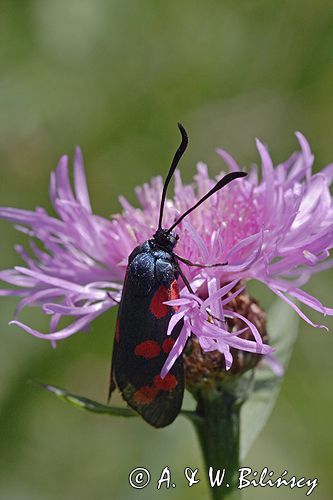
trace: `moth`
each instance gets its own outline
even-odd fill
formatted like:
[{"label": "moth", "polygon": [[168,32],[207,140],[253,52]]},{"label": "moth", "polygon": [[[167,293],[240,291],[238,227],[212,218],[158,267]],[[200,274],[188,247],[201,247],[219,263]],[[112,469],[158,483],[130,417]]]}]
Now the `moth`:
[{"label": "moth", "polygon": [[165,304],[166,301],[179,298],[178,278],[182,278],[187,288],[193,293],[190,284],[179,266],[179,262],[200,267],[212,267],[226,263],[209,265],[191,263],[174,252],[179,236],[173,231],[183,219],[211,196],[233,180],[245,176],[245,172],[233,172],[226,175],[204,196],[192,207],[180,216],[169,229],[162,228],[162,223],[167,189],[177,166],[188,145],[188,137],[183,125],[177,124],[181,134],[181,142],[174,156],[164,184],[161,199],[158,226],[152,238],[135,248],[129,256],[127,269],[119,307],[113,349],[109,393],[109,398],[117,385],[125,401],[150,424],[155,427],[163,427],[171,424],[180,412],[184,391],[184,373],[182,356],[178,357],[169,372],[163,379],[159,374],[182,328],[182,321],[177,323],[170,336],[166,335],[169,322],[175,311],[173,307]]}]

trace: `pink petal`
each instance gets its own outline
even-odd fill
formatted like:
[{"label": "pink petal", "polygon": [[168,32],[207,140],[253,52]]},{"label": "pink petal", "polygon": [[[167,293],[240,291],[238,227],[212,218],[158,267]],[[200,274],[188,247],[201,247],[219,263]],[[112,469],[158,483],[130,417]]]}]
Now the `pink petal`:
[{"label": "pink petal", "polygon": [[80,203],[87,211],[90,215],[92,212],[89,195],[86,180],[84,169],[83,159],[81,150],[78,146],[75,150],[74,169],[74,179],[75,191],[77,199]]}]

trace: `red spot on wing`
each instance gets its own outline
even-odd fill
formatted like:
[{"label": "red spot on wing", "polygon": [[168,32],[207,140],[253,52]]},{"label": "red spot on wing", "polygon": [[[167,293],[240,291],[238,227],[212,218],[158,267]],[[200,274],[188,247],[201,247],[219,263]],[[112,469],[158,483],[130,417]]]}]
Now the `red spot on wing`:
[{"label": "red spot on wing", "polygon": [[[179,298],[179,292],[178,285],[175,279],[171,284],[169,288],[162,286],[160,286],[153,296],[150,306],[150,310],[155,317],[155,318],[160,319],[167,315],[168,311],[169,311],[168,306],[163,303],[169,300],[174,300]],[[176,306],[174,306],[174,310],[177,310],[179,308]]]},{"label": "red spot on wing", "polygon": [[169,289],[163,286],[160,286],[153,296],[150,306],[150,310],[155,317],[155,318],[160,319],[167,315],[168,311],[168,306],[162,303],[169,300],[170,299],[169,290]]},{"label": "red spot on wing", "polygon": [[178,382],[175,376],[171,374],[167,374],[163,380],[160,376],[160,375],[155,376],[153,380],[154,384],[155,387],[161,390],[172,390],[177,386]]},{"label": "red spot on wing", "polygon": [[144,357],[146,359],[151,359],[156,357],[160,355],[161,349],[159,345],[156,341],[152,340],[149,340],[142,342],[136,346],[134,351],[135,355]]},{"label": "red spot on wing", "polygon": [[143,386],[134,393],[133,397],[135,401],[139,404],[148,404],[152,402],[155,398],[158,392],[159,392],[159,388],[155,387],[145,386]]},{"label": "red spot on wing", "polygon": [[172,338],[168,338],[163,341],[162,348],[165,353],[169,353],[171,350],[175,342]]},{"label": "red spot on wing", "polygon": [[119,322],[118,318],[116,322],[115,337],[116,341],[119,343],[120,336],[119,335]]},{"label": "red spot on wing", "polygon": [[[179,291],[178,284],[176,280],[175,280],[171,283],[170,290],[170,299],[168,300],[174,300],[179,298]],[[174,306],[175,311],[176,310],[180,307],[177,306]]]}]

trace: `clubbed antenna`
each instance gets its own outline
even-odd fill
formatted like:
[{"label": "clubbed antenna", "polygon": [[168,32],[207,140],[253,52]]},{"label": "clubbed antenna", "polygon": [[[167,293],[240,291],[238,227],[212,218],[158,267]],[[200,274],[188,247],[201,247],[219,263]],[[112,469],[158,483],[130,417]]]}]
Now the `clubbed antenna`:
[{"label": "clubbed antenna", "polygon": [[168,230],[167,232],[170,233],[186,216],[194,210],[211,196],[222,188],[229,183],[235,179],[243,177],[248,174],[244,172],[231,172],[226,175],[205,195],[192,207],[184,213],[181,216]]},{"label": "clubbed antenna", "polygon": [[178,123],[178,127],[180,131],[182,138],[180,145],[177,150],[172,161],[172,163],[166,178],[164,184],[161,200],[160,211],[159,218],[158,229],[161,229],[162,225],[162,220],[167,189],[171,179],[178,164],[188,145],[188,137],[185,129],[182,124]]}]

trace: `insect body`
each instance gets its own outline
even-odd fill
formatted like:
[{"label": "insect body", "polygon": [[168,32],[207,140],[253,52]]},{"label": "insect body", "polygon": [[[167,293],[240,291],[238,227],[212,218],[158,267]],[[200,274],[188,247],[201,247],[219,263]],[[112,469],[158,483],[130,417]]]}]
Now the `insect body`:
[{"label": "insect body", "polygon": [[134,249],[130,255],[119,309],[113,350],[109,396],[117,384],[125,401],[149,423],[155,427],[162,427],[171,423],[180,411],[184,390],[184,373],[182,356],[178,357],[167,375],[162,380],[160,373],[168,355],[182,328],[182,321],[175,326],[170,336],[166,335],[169,322],[174,312],[174,308],[163,303],[179,297],[177,278],[181,276],[186,286],[192,292],[190,285],[179,267],[178,259],[190,265],[195,265],[178,256],[173,252],[179,237],[172,231],[182,219],[210,196],[235,178],[247,175],[241,172],[234,172],[225,176],[193,207],[186,212],[167,230],[162,228],[162,220],[167,188],[177,165],[187,146],[188,141],[186,132],[182,125],[178,124],[182,137],[182,141],[175,155],[163,188],[158,229],[151,239]]},{"label": "insect body", "polygon": [[[141,414],[143,418],[156,427],[161,427],[170,424],[178,414],[182,403],[184,388],[184,375],[182,357],[178,358],[171,370],[163,380],[160,376],[161,369],[181,329],[181,324],[177,325],[170,337],[166,336],[168,324],[173,313],[173,308],[162,303],[179,297],[177,280],[178,275],[170,241],[170,250],[163,249],[158,245],[159,240],[157,236],[135,249],[129,257],[128,269],[119,310],[115,337],[113,359],[116,381],[127,403]],[[176,244],[176,239],[172,233],[169,239]]]}]

